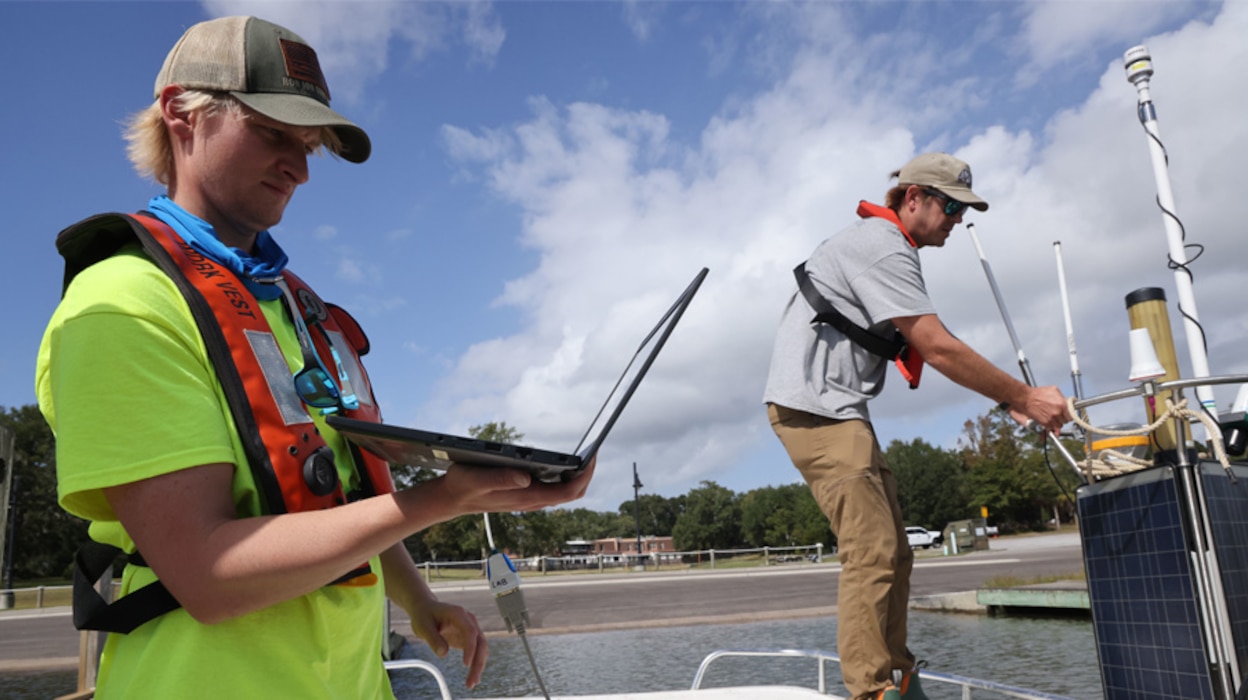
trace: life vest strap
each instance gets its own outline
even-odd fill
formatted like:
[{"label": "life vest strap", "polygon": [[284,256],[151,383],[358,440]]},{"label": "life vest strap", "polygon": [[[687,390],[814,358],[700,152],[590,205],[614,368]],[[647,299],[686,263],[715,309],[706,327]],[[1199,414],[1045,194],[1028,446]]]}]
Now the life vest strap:
[{"label": "life vest strap", "polygon": [[852,322],[815,289],[803,262],[793,270],[800,291],[816,314],[810,323],[825,323],[839,331],[851,341],[871,353],[889,360],[893,360],[912,390],[918,387],[921,375],[923,360],[917,351],[910,347],[901,332],[895,328],[891,339],[880,336]]},{"label": "life vest strap", "polygon": [[127,634],[149,620],[181,607],[179,603],[159,580],[133,591],[111,603],[106,602],[95,586],[123,550],[116,547],[91,540],[84,544],[75,555],[73,590],[73,622],[76,629],[101,631]]},{"label": "life vest strap", "polygon": [[809,305],[815,310],[817,315],[812,319],[812,323],[826,323],[842,333],[852,341],[871,353],[889,360],[897,359],[907,344],[899,331],[894,330],[894,337],[890,339],[879,336],[855,324],[833,307],[831,303],[815,289],[805,269],[805,261],[793,269],[799,288]]}]

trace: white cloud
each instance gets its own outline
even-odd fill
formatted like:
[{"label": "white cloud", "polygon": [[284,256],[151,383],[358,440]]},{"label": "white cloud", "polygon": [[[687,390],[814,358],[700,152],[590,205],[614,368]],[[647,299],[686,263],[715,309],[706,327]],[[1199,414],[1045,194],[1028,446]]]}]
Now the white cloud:
[{"label": "white cloud", "polygon": [[1209,2],[1132,0],[1109,0],[1096,2],[1031,2],[1026,7],[1020,45],[1027,61],[1018,76],[1025,83],[1041,80],[1047,70],[1059,65],[1082,62],[1095,53],[1097,45],[1121,44],[1126,48],[1135,44],[1147,34],[1175,19],[1190,16],[1196,8],[1211,6]]},{"label": "white cloud", "polygon": [[[636,461],[663,467],[647,484],[680,492],[754,454],[775,484],[795,478],[765,423],[760,401],[776,320],[793,286],[790,270],[823,238],[850,221],[857,199],[881,199],[889,173],[922,148],[915,135],[938,116],[942,85],[925,88],[922,64],[900,44],[857,38],[834,22],[836,9],[810,15],[804,42],[775,86],[727,109],[705,126],[697,143],[673,142],[663,115],[584,104],[562,106],[537,98],[525,123],[474,132],[450,125],[443,131],[450,154],[467,167],[478,163],[494,192],[523,209],[524,240],[541,254],[538,267],[509,283],[499,302],[520,308],[528,321],[520,332],[473,346],[443,383],[429,411],[453,415],[464,425],[501,419],[516,426],[533,445],[569,449],[639,338],[701,265],[712,273],[602,454],[609,464]],[[1069,388],[1069,370],[1053,243],[1061,239],[1085,384],[1093,394],[1126,386],[1124,294],[1142,286],[1172,287],[1145,136],[1134,116],[1135,91],[1112,64],[1093,93],[1034,133],[1005,124],[973,130],[964,141],[942,141],[973,165],[977,188],[993,209],[973,219],[1034,372],[1041,382]],[[1194,266],[1216,374],[1245,370],[1235,347],[1248,331],[1237,301],[1244,199],[1231,192],[1248,145],[1240,95],[1214,76],[1247,58],[1248,7],[1226,5],[1213,26],[1196,23],[1148,41],[1158,68],[1155,91],[1181,211],[1191,237],[1211,250]],[[1015,354],[968,236],[959,231],[945,248],[922,253],[930,292],[952,330],[1016,376]],[[873,409],[882,436],[950,444],[963,421],[991,405],[930,372],[921,391],[908,392],[895,379]],[[1079,36],[1057,37],[1054,27],[1071,21],[1069,3],[1060,8],[1032,6],[1024,35],[1032,56],[1065,59],[1086,45],[1157,25],[1157,18],[1114,28],[1098,9],[1086,11]],[[591,493],[619,493],[629,470],[619,464],[601,471]],[[1121,401],[1093,416],[1115,421],[1139,412]],[[1177,312],[1171,312],[1177,338],[1183,335]],[[968,63],[966,81],[979,77]]]},{"label": "white cloud", "polygon": [[463,3],[464,16],[462,38],[470,50],[470,56],[474,62],[490,65],[501,50],[506,34],[490,3],[482,2]]},{"label": "white cloud", "polygon": [[662,3],[642,2],[638,0],[623,0],[622,5],[623,16],[626,24],[637,39],[643,42],[650,38],[656,24],[663,14],[664,7]]},{"label": "white cloud", "polygon": [[467,47],[470,62],[491,64],[501,49],[506,34],[490,2],[455,2],[445,3],[407,2],[400,0],[359,0],[332,2],[299,3],[276,0],[204,0],[205,9],[213,16],[255,15],[295,31],[315,48],[335,99],[345,98],[349,103],[360,99],[367,85],[389,67],[391,49],[403,49],[410,60],[418,61],[458,43]]}]

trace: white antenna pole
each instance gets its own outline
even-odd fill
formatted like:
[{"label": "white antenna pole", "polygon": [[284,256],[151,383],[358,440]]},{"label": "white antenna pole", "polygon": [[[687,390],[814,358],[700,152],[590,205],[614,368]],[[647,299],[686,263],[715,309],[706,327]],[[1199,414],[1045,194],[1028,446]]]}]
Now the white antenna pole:
[{"label": "white antenna pole", "polygon": [[975,232],[975,227],[973,223],[968,223],[966,227],[979,257],[995,299],[997,305],[1002,316],[1008,333],[1015,350],[1016,356],[1025,381],[1028,385],[1035,386],[1028,359],[1026,357],[1004,303],[1003,298],[990,265],[987,260],[979,240]]},{"label": "white antenna pole", "polygon": [[[1124,55],[1124,66],[1128,80],[1136,87],[1138,95],[1138,116],[1147,134],[1157,191],[1157,201],[1162,211],[1178,296],[1178,307],[1183,320],[1194,379],[1210,376],[1204,335],[1200,327],[1190,272],[1186,268],[1187,261],[1182,228],[1176,215],[1165,150],[1160,139],[1155,110],[1151,98],[1149,86],[1153,70],[1150,56],[1145,45],[1140,45],[1127,50]],[[1211,386],[1199,385],[1195,389],[1199,401],[1211,414],[1217,410]]]},{"label": "white antenna pole", "polygon": [[1081,374],[1078,363],[1071,311],[1062,257],[1060,241],[1054,241],[1054,246],[1058,271],[1060,292],[1063,306],[1068,349],[1074,394],[1079,400],[1084,398],[1081,380]]},{"label": "white antenna pole", "polygon": [[[1015,331],[993,272],[975,232],[974,223],[968,223],[966,227],[978,254],[996,302],[1015,350],[1025,383],[1032,388],[1036,386],[1031,370],[1030,365]],[[1028,429],[1034,426],[1042,430],[1054,446],[1077,472],[1081,474],[1078,463],[1061,442],[1058,436],[1044,429],[1033,421],[1029,420],[1027,425]]]}]

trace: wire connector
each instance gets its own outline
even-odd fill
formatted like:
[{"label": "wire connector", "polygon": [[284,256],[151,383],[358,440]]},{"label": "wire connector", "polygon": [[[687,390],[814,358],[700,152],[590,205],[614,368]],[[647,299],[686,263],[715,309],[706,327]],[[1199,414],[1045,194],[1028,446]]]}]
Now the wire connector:
[{"label": "wire connector", "polygon": [[509,632],[514,631],[523,635],[530,623],[529,615],[520,587],[520,578],[510,559],[502,552],[496,551],[487,559],[487,575],[489,579],[491,591]]}]

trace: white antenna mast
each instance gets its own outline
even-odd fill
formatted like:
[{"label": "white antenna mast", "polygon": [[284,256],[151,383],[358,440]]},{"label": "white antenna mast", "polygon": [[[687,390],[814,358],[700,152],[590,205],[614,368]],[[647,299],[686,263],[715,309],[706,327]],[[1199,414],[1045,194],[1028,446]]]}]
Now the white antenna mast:
[{"label": "white antenna mast", "polygon": [[[969,222],[966,227],[979,257],[986,276],[1014,348],[1025,384],[1032,387],[1036,386],[1029,362],[1016,333],[991,267],[975,232],[975,225]],[[1079,464],[1061,442],[1058,437],[1030,419],[1027,427],[1044,433],[1058,451],[1076,471],[1082,475],[1079,471]]]},{"label": "white antenna mast", "polygon": [[1078,363],[1071,311],[1062,257],[1060,241],[1055,241],[1054,245],[1059,279],[1059,284],[1064,314],[1067,341],[1073,387],[1076,398],[1080,399],[1084,398],[1081,380],[1081,374]]},{"label": "white antenna mast", "polygon": [[[1128,49],[1123,56],[1127,80],[1136,87],[1138,94],[1138,116],[1147,134],[1157,191],[1157,202],[1162,211],[1178,296],[1178,307],[1183,320],[1194,379],[1207,378],[1209,374],[1205,337],[1199,321],[1184,242],[1184,231],[1175,213],[1175,205],[1169,177],[1167,155],[1160,139],[1156,116],[1149,89],[1153,68],[1146,46],[1140,45]],[[1211,415],[1215,415],[1216,403],[1210,385],[1202,384],[1194,388],[1200,402]]]}]

